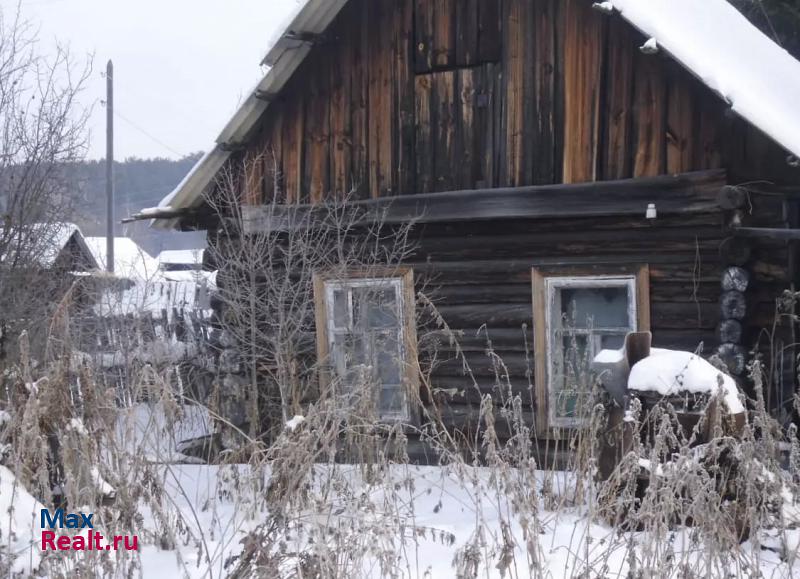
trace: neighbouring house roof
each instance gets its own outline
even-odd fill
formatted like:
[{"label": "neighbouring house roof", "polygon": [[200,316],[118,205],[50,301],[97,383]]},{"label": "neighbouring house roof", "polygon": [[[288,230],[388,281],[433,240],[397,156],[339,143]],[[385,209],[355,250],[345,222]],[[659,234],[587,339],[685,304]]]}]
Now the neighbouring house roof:
[{"label": "neighbouring house roof", "polygon": [[[800,63],[755,27],[726,0],[612,0],[600,4],[617,9],[627,21],[646,34],[709,87],[730,103],[732,109],[795,155],[800,155]],[[156,221],[156,227],[169,228],[176,224],[175,212],[201,205],[203,194],[234,150],[246,143],[258,121],[269,107],[271,98],[282,89],[312,48],[307,39],[324,32],[348,0],[308,0],[300,6],[284,32],[279,37],[262,62],[270,69],[242,104],[216,139],[214,147],[202,157],[176,188],[160,202],[158,209],[143,210],[142,216],[165,217]]]},{"label": "neighbouring house roof", "polygon": [[156,257],[162,270],[171,266],[192,266],[196,267],[202,265],[203,253],[203,249],[186,249],[182,250],[164,250]]},{"label": "neighbouring house roof", "polygon": [[[115,275],[138,281],[147,281],[155,275],[158,269],[158,262],[133,240],[127,237],[114,237],[114,271]],[[106,269],[106,237],[86,237],[86,243],[98,265],[98,269]]]},{"label": "neighbouring house roof", "polygon": [[83,259],[87,269],[97,268],[98,264],[77,224],[66,222],[58,223],[36,223],[29,226],[9,229],[14,239],[18,239],[23,246],[22,250],[18,254],[14,249],[14,242],[9,243],[9,255],[1,256],[3,261],[11,258],[14,253],[21,258],[34,260],[40,267],[47,269],[53,267],[72,242],[81,253],[80,258],[76,255],[76,260]]}]

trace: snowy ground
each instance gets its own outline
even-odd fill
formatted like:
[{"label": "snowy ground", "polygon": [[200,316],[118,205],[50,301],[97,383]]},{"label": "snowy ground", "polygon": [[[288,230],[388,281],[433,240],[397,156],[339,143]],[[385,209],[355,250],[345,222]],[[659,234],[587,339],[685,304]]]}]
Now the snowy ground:
[{"label": "snowy ground", "polygon": [[[287,553],[311,551],[309,538],[318,529],[335,529],[339,536],[350,533],[345,544],[368,553],[349,576],[385,576],[387,561],[396,577],[455,577],[457,560],[478,561],[479,577],[530,577],[529,562],[537,560],[541,570],[535,576],[566,577],[589,571],[591,577],[627,577],[629,572],[628,547],[634,542],[645,556],[649,538],[636,533],[620,534],[602,524],[588,524],[586,507],[569,507],[569,477],[562,473],[549,477],[541,471],[535,475],[542,485],[546,477],[553,486],[546,495],[561,506],[556,511],[544,508],[532,519],[535,509],[524,509],[529,515],[521,516],[489,468],[465,468],[459,475],[447,468],[392,466],[377,485],[363,482],[359,466],[316,466],[315,490],[307,504],[292,512],[292,531],[283,537]],[[140,560],[141,574],[144,578],[200,577],[227,577],[226,561],[242,549],[241,540],[267,516],[262,500],[245,489],[249,470],[247,466],[159,465],[158,472],[174,510],[169,516],[182,538],[168,549],[158,546],[161,526],[151,509],[143,505]],[[0,509],[4,516],[0,529],[5,544],[8,540],[8,501],[15,506],[10,516],[15,532],[9,546],[20,556],[15,569],[19,571],[38,562],[40,530],[29,525],[41,505],[18,487],[12,499],[10,472],[0,469]],[[745,542],[739,553],[732,553],[729,571],[737,577],[736,561],[755,561],[765,577],[787,577],[800,574],[800,565],[791,566],[781,560],[787,548],[796,550],[800,537],[795,529],[782,537],[763,537],[761,549]],[[688,530],[669,533],[675,560],[683,560],[702,571],[704,554]],[[332,481],[342,492],[332,492],[324,498],[320,489]],[[715,569],[705,569],[705,576],[715,575]],[[541,486],[531,497],[543,495]]]}]

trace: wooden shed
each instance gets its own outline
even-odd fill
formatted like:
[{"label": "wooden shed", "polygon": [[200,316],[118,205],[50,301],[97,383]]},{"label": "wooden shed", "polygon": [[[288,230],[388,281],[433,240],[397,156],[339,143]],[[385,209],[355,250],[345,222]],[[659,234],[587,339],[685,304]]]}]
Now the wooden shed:
[{"label": "wooden shed", "polygon": [[[772,354],[769,405],[784,421],[790,418],[795,385],[794,323],[783,321],[767,345],[761,329],[772,327],[777,299],[798,281],[796,246],[800,192],[800,111],[794,98],[800,94],[800,64],[761,33],[724,0],[616,0],[594,4],[589,0],[308,0],[263,61],[271,69],[233,117],[210,150],[158,210],[142,212],[160,227],[218,230],[219,220],[208,207],[222,171],[253,158],[258,163],[240,182],[240,201],[254,233],[275,204],[309,209],[347,192],[366,209],[379,209],[389,224],[413,221],[416,248],[401,270],[372,282],[412,309],[415,288],[435,286],[438,310],[448,327],[462,333],[461,348],[477,380],[477,394],[494,392],[497,370],[486,351],[487,335],[541,440],[581,425],[573,410],[577,394],[560,392],[567,339],[590,354],[602,347],[618,347],[628,331],[651,330],[655,346],[721,354],[739,376],[752,348]],[[320,281],[316,331],[319,354],[331,354],[337,333],[357,332],[333,319],[340,295],[350,300],[369,281],[356,275],[350,280]],[[442,392],[467,387],[460,360],[437,367],[433,386]],[[446,402],[453,416],[467,421],[480,397],[468,392]],[[425,342],[408,315],[398,317],[403,339]],[[415,420],[415,408],[386,407],[386,420]],[[565,324],[566,315],[593,317],[592,327]],[[754,54],[767,60],[763,68],[755,65]],[[428,391],[421,403],[436,403]]]}]

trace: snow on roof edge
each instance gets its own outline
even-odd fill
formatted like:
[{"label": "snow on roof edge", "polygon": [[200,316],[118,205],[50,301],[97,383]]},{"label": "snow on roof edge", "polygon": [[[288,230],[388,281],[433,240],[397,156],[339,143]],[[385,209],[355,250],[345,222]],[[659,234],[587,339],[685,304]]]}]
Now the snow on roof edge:
[{"label": "snow on roof edge", "polygon": [[792,154],[800,156],[800,78],[800,63],[750,22],[726,0],[610,0],[613,5],[629,23],[653,39],[678,62],[729,103],[734,111],[765,133]]},{"label": "snow on roof edge", "polygon": [[[258,97],[259,92],[265,89],[279,91],[310,50],[310,44],[286,37],[305,34],[319,34],[325,30],[348,0],[306,0],[291,16],[288,25],[277,38],[262,62],[273,62],[264,76],[238,108],[216,139],[214,147],[203,156],[176,187],[158,203],[158,207],[170,207],[177,210],[198,206],[204,192],[231,154],[229,141],[248,132],[258,121],[269,106],[269,102]],[[151,226],[160,229],[173,229],[179,221],[176,217],[168,220],[151,220]]]}]

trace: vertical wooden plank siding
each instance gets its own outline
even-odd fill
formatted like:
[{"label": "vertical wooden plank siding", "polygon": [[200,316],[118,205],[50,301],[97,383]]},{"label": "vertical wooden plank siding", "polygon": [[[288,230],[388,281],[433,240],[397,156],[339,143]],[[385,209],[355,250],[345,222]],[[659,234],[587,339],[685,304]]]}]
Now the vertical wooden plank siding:
[{"label": "vertical wooden plank siding", "polygon": [[555,101],[557,60],[556,47],[557,23],[557,11],[556,0],[537,0],[533,16],[534,61],[535,69],[532,76],[534,83],[534,102],[535,110],[532,129],[536,146],[531,156],[532,166],[530,184],[552,183],[556,181],[556,136]]},{"label": "vertical wooden plank siding", "polygon": [[501,91],[502,73],[502,65],[486,64],[482,75],[476,105],[476,121],[478,134],[476,142],[481,151],[480,156],[482,158],[479,177],[475,184],[476,188],[493,187],[498,185],[497,169],[499,165],[499,144],[501,140],[499,133],[501,125],[502,111]]},{"label": "vertical wooden plank siding", "polygon": [[724,115],[725,103],[665,55],[642,55],[640,35],[621,18],[602,15],[580,0],[350,0],[264,117],[247,152],[259,151],[264,157],[259,189],[248,176],[245,197],[250,202],[283,192],[287,202],[318,202],[326,195],[354,191],[357,198],[463,189],[629,178],[729,166],[746,174],[786,171],[778,149],[747,126]]},{"label": "vertical wooden plank siding", "polygon": [[721,145],[720,133],[723,120],[723,105],[720,99],[707,91],[702,91],[698,96],[698,113],[695,117],[695,135],[698,140],[695,152],[695,163],[697,167],[710,168],[717,168],[722,166]]},{"label": "vertical wooden plank siding", "polygon": [[380,148],[381,132],[385,127],[382,82],[386,64],[385,57],[382,52],[382,43],[384,32],[382,25],[383,0],[367,0],[366,7],[367,18],[366,23],[368,27],[365,32],[368,38],[368,52],[370,60],[370,65],[365,72],[368,77],[368,99],[369,121],[367,126],[368,136],[367,142],[369,191],[370,197],[374,198],[380,196]]},{"label": "vertical wooden plank siding", "polygon": [[394,103],[394,147],[393,154],[395,174],[395,193],[399,195],[414,193],[415,179],[415,95],[414,76],[412,72],[413,38],[413,0],[399,0],[396,4],[396,15],[394,19],[394,69],[396,97]]},{"label": "vertical wooden plank siding", "polygon": [[283,110],[276,115],[272,124],[272,128],[268,151],[269,155],[268,173],[265,178],[269,181],[265,184],[265,194],[267,200],[274,200],[278,195],[278,200],[285,201],[284,171],[283,168],[283,141],[282,137],[283,133],[284,117]]},{"label": "vertical wooden plank siding", "polygon": [[691,86],[687,77],[683,70],[679,69],[677,64],[670,63],[666,70],[667,76],[667,114],[666,137],[666,169],[668,173],[678,173],[690,171],[692,166],[693,116]]},{"label": "vertical wooden plank siding", "polygon": [[454,190],[454,185],[456,134],[455,82],[456,76],[454,70],[431,74],[434,80],[432,100],[435,123],[432,127],[434,167],[434,191]]},{"label": "vertical wooden plank siding", "polygon": [[260,205],[263,201],[264,155],[256,150],[245,154],[243,163],[244,177],[244,194],[242,200],[244,204],[253,205]]},{"label": "vertical wooden plank siding", "polygon": [[432,60],[434,68],[451,68],[455,63],[456,54],[455,15],[455,7],[458,2],[462,2],[465,0],[433,0],[434,10],[433,40],[432,51]]},{"label": "vertical wooden plank siding", "polygon": [[485,180],[486,174],[493,175],[493,129],[485,122],[492,103],[483,97],[495,81],[494,65],[484,65],[455,71],[443,71],[416,76],[416,131],[417,191],[441,191],[473,188],[477,182]]},{"label": "vertical wooden plank siding", "polygon": [[603,17],[591,8],[591,4],[578,0],[566,0],[564,6],[566,10],[565,18],[564,87],[564,143],[563,182],[571,183],[595,180],[597,173],[599,142],[599,103],[602,56]]},{"label": "vertical wooden plank siding", "polygon": [[525,108],[526,102],[525,87],[526,69],[531,63],[526,60],[526,48],[532,30],[528,27],[530,0],[507,0],[504,4],[504,16],[505,32],[504,37],[505,99],[504,131],[505,135],[504,153],[505,159],[501,181],[504,186],[516,186],[524,184],[524,157]]},{"label": "vertical wooden plank siding", "polygon": [[353,142],[351,104],[351,85],[353,57],[353,46],[355,38],[353,7],[356,3],[347,5],[344,9],[346,18],[342,20],[343,33],[340,38],[336,53],[338,62],[332,62],[328,69],[331,94],[330,113],[331,134],[330,151],[331,193],[339,198],[350,191],[349,181],[353,170],[352,161]]},{"label": "vertical wooden plank siding", "polygon": [[369,104],[368,91],[368,73],[371,63],[367,31],[369,27],[368,15],[365,4],[366,0],[358,0],[354,3],[356,7],[356,30],[353,35],[353,41],[351,91],[351,113],[353,117],[352,173],[349,177],[351,188],[355,189],[355,197],[363,199],[370,196],[368,169],[369,162],[368,147]]},{"label": "vertical wooden plank siding", "polygon": [[475,120],[475,108],[476,76],[480,71],[475,69],[467,68],[457,72],[455,112],[457,116],[454,153],[454,173],[456,189],[467,189],[474,186],[477,173],[476,167],[478,154],[476,147]]},{"label": "vertical wooden plank siding", "polygon": [[492,62],[496,62],[501,59],[502,51],[502,43],[501,0],[478,0],[478,61],[482,63]]},{"label": "vertical wooden plank siding", "polygon": [[309,97],[306,101],[305,146],[306,151],[302,189],[304,193],[308,192],[309,203],[319,203],[330,190],[329,168],[330,114],[329,78],[327,72],[328,58],[324,57],[315,62],[311,61],[313,65],[310,82],[311,89]]},{"label": "vertical wooden plank siding", "polygon": [[295,94],[291,99],[287,99],[285,104],[286,118],[283,129],[284,170],[284,184],[287,203],[294,203],[301,202],[301,179],[303,163],[304,105],[302,94]]},{"label": "vertical wooden plank siding", "polygon": [[434,7],[433,0],[414,0],[415,42],[415,73],[423,73],[431,71],[433,66],[434,20]]},{"label": "vertical wooden plank siding", "polygon": [[634,162],[633,177],[654,176],[664,173],[666,167],[665,90],[662,61],[660,56],[638,53],[635,57],[634,128]]},{"label": "vertical wooden plank siding", "polygon": [[499,19],[501,0],[414,0],[414,69],[417,74],[474,66],[481,63],[499,60],[501,43]]},{"label": "vertical wooden plank siding", "polygon": [[633,60],[635,48],[632,31],[629,25],[620,18],[612,18],[609,23],[607,46],[607,64],[605,84],[604,128],[603,161],[601,169],[601,177],[608,180],[627,178],[632,175],[632,161],[630,149],[632,112],[633,82]]},{"label": "vertical wooden plank siding", "polygon": [[[283,170],[281,149],[282,143],[282,133],[283,111],[277,111],[265,125],[258,147],[254,150],[263,156],[263,172],[261,185],[262,193],[262,202],[283,202],[284,198],[279,195],[283,192],[282,179]],[[276,109],[281,108],[276,103]]]},{"label": "vertical wooden plank siding", "polygon": [[455,65],[458,67],[467,67],[472,65],[478,61],[479,37],[478,18],[479,14],[478,5],[481,0],[455,0],[455,45],[456,49],[455,58]]},{"label": "vertical wooden plank siding", "polygon": [[387,33],[387,24],[391,24],[394,3],[389,0],[373,0],[367,2],[370,61],[369,74],[369,107],[368,142],[370,195],[374,198],[393,194],[392,181],[392,98],[393,38],[391,33]]},{"label": "vertical wooden plank siding", "polygon": [[432,108],[431,97],[433,92],[432,85],[432,74],[417,75],[415,82],[415,101],[416,105],[415,114],[416,125],[415,140],[416,166],[416,191],[420,193],[427,193],[434,190],[433,175],[432,120]]}]

